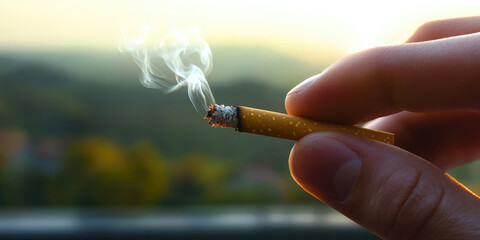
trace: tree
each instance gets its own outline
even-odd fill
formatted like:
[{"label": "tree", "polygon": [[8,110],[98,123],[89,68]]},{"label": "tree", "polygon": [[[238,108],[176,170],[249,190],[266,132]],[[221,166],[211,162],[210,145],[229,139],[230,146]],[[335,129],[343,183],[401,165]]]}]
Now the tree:
[{"label": "tree", "polygon": [[168,180],[167,172],[167,166],[164,160],[158,152],[149,141],[140,141],[135,144],[130,154],[129,163],[130,176],[129,181],[129,203],[137,205],[150,205],[156,203],[164,197],[166,193]]},{"label": "tree", "polygon": [[151,144],[145,141],[135,144],[131,153],[127,153],[109,140],[101,138],[86,138],[72,144],[67,153],[63,168],[52,184],[49,195],[54,204],[90,206],[126,206],[139,205],[144,206],[156,203],[165,195],[167,179],[164,160]]}]

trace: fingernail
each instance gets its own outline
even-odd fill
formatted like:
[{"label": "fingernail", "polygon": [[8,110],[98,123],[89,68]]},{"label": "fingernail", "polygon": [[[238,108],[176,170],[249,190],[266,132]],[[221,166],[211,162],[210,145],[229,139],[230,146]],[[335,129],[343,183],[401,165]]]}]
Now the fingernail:
[{"label": "fingernail", "polygon": [[341,142],[334,139],[325,137],[325,133],[314,133],[305,137],[298,142],[293,149],[290,158],[290,169],[294,178],[303,188],[309,192],[315,191],[325,194],[339,201],[345,200],[352,190],[360,174],[362,162],[358,154]]},{"label": "fingernail", "polygon": [[305,80],[299,84],[287,93],[287,96],[293,94],[298,93],[302,91],[307,88],[308,88],[308,86],[312,84],[316,78],[317,79],[320,75],[320,74],[313,76]]}]

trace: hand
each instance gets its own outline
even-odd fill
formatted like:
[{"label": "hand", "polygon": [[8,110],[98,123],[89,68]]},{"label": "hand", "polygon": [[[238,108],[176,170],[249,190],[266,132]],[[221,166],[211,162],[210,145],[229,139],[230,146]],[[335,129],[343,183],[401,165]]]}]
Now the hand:
[{"label": "hand", "polygon": [[310,134],[296,143],[290,155],[289,166],[293,177],[306,191],[381,237],[387,239],[480,239],[480,199],[443,171],[480,158],[480,32],[480,16],[431,22],[420,27],[406,44],[371,49],[350,56],[332,65],[321,74],[308,79],[290,92],[286,98],[286,109],[289,114],[315,119],[348,124],[353,124],[373,120],[367,127],[379,130],[395,133],[396,146],[350,135],[331,132]]}]

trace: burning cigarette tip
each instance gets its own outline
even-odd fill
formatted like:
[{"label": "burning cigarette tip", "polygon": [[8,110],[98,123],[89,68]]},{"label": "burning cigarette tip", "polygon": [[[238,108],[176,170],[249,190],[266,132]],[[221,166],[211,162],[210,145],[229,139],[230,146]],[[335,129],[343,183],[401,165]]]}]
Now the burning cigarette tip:
[{"label": "burning cigarette tip", "polygon": [[207,123],[213,127],[215,127],[219,126],[223,128],[233,128],[238,131],[238,111],[237,107],[232,105],[228,106],[215,104],[210,106],[206,116],[204,117],[210,121]]}]

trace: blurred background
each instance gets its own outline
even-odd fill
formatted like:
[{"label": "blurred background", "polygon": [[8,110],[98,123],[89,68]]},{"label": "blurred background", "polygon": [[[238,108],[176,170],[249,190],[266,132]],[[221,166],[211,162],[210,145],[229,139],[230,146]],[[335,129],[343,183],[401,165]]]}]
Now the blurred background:
[{"label": "blurred background", "polygon": [[[300,189],[289,175],[287,161],[293,141],[236,133],[229,129],[212,129],[190,103],[184,89],[164,96],[159,90],[143,88],[138,80],[139,72],[130,55],[118,53],[118,45],[124,25],[148,11],[161,20],[155,27],[167,29],[172,26],[194,25],[201,28],[203,38],[210,44],[213,54],[213,72],[207,78],[218,103],[243,105],[284,112],[284,96],[294,86],[310,76],[320,72],[331,63],[351,53],[379,45],[400,44],[421,24],[430,20],[476,15],[480,6],[478,0],[442,1],[417,0],[389,1],[372,0],[362,1],[249,1],[139,1],[115,0],[93,1],[30,0],[14,1],[0,0],[0,237],[41,238],[96,237],[119,239],[168,237],[181,239],[219,237],[240,238],[253,238],[301,236],[331,239],[369,239],[376,238],[352,222],[336,213]],[[480,163],[473,163],[450,172],[475,192],[480,193]]]}]

